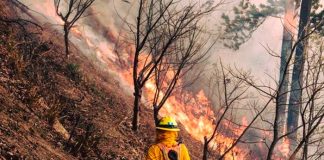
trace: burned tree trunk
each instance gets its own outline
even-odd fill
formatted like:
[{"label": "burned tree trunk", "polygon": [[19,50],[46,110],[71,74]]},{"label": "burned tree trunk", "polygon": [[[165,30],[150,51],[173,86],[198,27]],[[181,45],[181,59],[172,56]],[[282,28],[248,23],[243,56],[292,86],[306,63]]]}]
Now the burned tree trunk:
[{"label": "burned tree trunk", "polygon": [[69,56],[69,33],[68,26],[66,25],[64,25],[64,35],[65,49],[66,56]]},{"label": "burned tree trunk", "polygon": [[134,86],[135,91],[134,94],[134,99],[133,114],[132,125],[132,129],[133,131],[137,131],[138,127],[139,118],[140,104],[142,92],[140,88],[135,85]]},{"label": "burned tree trunk", "polygon": [[207,138],[205,135],[204,140],[203,154],[203,160],[207,160],[208,156],[208,145],[209,143]]},{"label": "burned tree trunk", "polygon": [[283,36],[281,50],[280,68],[279,83],[280,85],[282,82],[282,86],[279,88],[278,109],[278,127],[279,135],[285,134],[285,126],[287,102],[287,97],[289,78],[289,74],[288,70],[284,69],[289,65],[288,58],[290,53],[291,55],[293,37],[294,35],[294,28],[296,24],[294,11],[295,9],[294,0],[287,0],[285,6],[284,26],[283,31]]},{"label": "burned tree trunk", "polygon": [[[54,0],[54,4],[56,12],[56,13],[61,19],[64,23],[63,25],[64,35],[64,39],[66,55],[68,57],[70,53],[69,52],[69,38],[68,40],[70,30],[74,25],[76,21],[78,21],[81,16],[83,15],[87,8],[88,8],[92,5],[95,0],[68,0],[64,2],[60,0]],[[62,7],[65,2],[67,7],[65,12],[64,15],[62,11]]]},{"label": "burned tree trunk", "polygon": [[155,125],[157,125],[159,121],[158,117],[159,109],[155,106],[153,106],[154,117]]},{"label": "burned tree trunk", "polygon": [[[297,45],[292,76],[291,86],[291,90],[288,109],[287,126],[287,132],[295,132],[289,135],[289,136],[293,141],[296,140],[297,136],[297,131],[293,131],[298,127],[299,111],[302,105],[302,95],[303,77],[304,61],[305,47],[307,44],[307,39],[304,39],[304,40],[298,43]],[[301,5],[300,14],[300,18],[298,34],[298,39],[302,39],[307,33],[307,29],[310,15],[312,0],[303,0]]]}]

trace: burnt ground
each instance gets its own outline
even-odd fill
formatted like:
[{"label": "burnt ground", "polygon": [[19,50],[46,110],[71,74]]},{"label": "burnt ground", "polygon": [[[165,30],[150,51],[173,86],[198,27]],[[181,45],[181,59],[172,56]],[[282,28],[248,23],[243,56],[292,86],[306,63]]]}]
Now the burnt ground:
[{"label": "burnt ground", "polygon": [[[118,82],[107,73],[100,70],[90,61],[73,47],[71,56],[67,59],[64,54],[64,49],[62,45],[63,38],[49,27],[37,25],[19,18],[19,10],[8,0],[0,1],[0,138],[0,159],[132,159],[144,159],[145,152],[154,141],[155,130],[153,124],[152,112],[148,109],[144,109],[141,114],[142,119],[139,132],[134,133],[130,128],[132,109],[132,97],[124,94]],[[190,137],[188,133],[182,130],[182,136],[191,153],[192,159],[199,159],[202,152],[202,145]]]}]

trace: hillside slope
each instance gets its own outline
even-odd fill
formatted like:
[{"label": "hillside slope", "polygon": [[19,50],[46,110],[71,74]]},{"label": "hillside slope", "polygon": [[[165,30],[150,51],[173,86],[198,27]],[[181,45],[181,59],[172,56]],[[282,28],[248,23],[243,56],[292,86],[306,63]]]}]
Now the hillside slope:
[{"label": "hillside slope", "polygon": [[[143,159],[148,146],[154,142],[154,130],[151,111],[147,108],[141,113],[141,117],[150,117],[142,121],[139,132],[135,133],[130,130],[130,124],[132,101],[132,96],[125,96],[117,81],[107,73],[98,69],[84,56],[73,47],[71,57],[66,59],[63,52],[62,39],[56,31],[47,26],[40,27],[33,23],[18,18],[20,10],[12,4],[10,0],[0,1],[0,107],[0,159],[121,159]],[[200,153],[201,143],[191,139],[188,133],[183,132],[184,141],[188,146],[192,157],[197,160]]]}]

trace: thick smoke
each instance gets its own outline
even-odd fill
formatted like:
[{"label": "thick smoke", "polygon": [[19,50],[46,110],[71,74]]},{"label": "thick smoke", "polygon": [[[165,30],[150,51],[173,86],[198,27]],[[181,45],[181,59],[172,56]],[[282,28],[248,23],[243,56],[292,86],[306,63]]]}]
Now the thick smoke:
[{"label": "thick smoke", "polygon": [[[97,0],[91,8],[86,14],[87,16],[81,19],[77,24],[71,38],[72,42],[86,55],[93,60],[97,61],[98,65],[107,70],[114,68],[115,72],[121,68],[130,64],[130,60],[128,54],[133,50],[129,43],[132,39],[127,39],[131,34],[125,21],[134,22],[136,15],[135,7],[137,6],[136,1],[131,1]],[[264,75],[268,74],[276,78],[279,68],[279,60],[269,55],[263,46],[268,46],[278,54],[281,44],[282,28],[281,19],[277,18],[269,18],[254,34],[252,38],[237,51],[233,51],[224,47],[217,42],[210,52],[208,60],[203,64],[199,65],[200,69],[205,67],[205,74],[201,77],[188,89],[197,93],[203,89],[206,93],[210,92],[208,85],[208,78],[211,73],[213,63],[218,63],[220,58],[225,65],[234,65],[245,70],[250,70],[252,74],[258,79],[267,82],[271,78]],[[53,1],[49,0],[38,0],[38,2],[24,0],[23,3],[39,13],[35,13],[43,23],[49,23],[54,27],[61,31],[62,22],[59,17],[55,15]],[[204,22],[208,28],[217,28],[221,24],[220,11],[218,11]],[[253,141],[261,140],[257,136],[262,134],[251,129],[245,137],[246,140]],[[260,149],[263,146],[251,145],[254,150],[259,150],[259,155],[254,155],[255,157],[265,155]],[[120,81],[121,85],[131,94],[133,88],[127,84]],[[228,12],[234,3],[224,8],[221,8],[222,13],[224,11]],[[222,31],[213,30],[217,36]],[[213,104],[217,104],[217,101],[211,97]],[[118,77],[118,73],[113,73]],[[113,65],[118,63],[119,66]],[[82,35],[82,38],[77,34]]]}]

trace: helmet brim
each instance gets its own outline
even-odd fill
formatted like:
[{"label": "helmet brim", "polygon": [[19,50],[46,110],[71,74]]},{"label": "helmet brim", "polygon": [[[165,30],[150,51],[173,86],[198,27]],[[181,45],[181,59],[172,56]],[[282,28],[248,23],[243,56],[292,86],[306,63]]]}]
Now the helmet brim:
[{"label": "helmet brim", "polygon": [[180,129],[178,128],[166,128],[160,127],[156,127],[156,129],[168,131],[180,131]]}]

